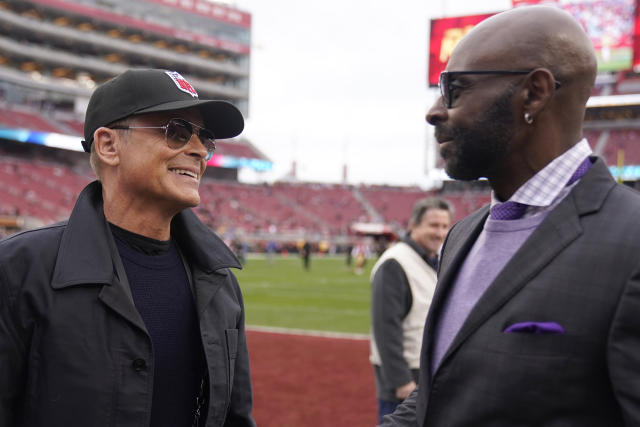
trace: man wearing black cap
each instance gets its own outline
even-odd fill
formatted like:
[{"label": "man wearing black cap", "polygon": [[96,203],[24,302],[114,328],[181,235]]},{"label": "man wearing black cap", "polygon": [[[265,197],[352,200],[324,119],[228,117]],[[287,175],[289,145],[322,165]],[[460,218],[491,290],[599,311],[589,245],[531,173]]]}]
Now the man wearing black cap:
[{"label": "man wearing black cap", "polygon": [[0,242],[0,426],[154,426],[255,426],[251,416],[252,398],[242,296],[237,282],[229,267],[241,268],[232,252],[188,208],[199,205],[198,185],[215,147],[215,139],[235,137],[243,130],[243,117],[231,103],[199,99],[196,91],[179,73],[161,70],[130,70],[95,89],[86,111],[84,148],[98,179],[83,189],[68,221],[41,229],[25,232]]}]

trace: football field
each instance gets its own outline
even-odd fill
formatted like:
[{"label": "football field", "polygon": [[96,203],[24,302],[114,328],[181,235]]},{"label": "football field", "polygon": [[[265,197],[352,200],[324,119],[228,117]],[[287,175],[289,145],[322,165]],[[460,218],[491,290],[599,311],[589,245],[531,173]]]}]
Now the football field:
[{"label": "football field", "polygon": [[244,295],[246,312],[246,324],[252,326],[257,325],[284,328],[366,334],[369,330],[370,312],[370,293],[369,274],[374,261],[369,259],[361,275],[356,274],[353,269],[347,266],[344,257],[312,257],[309,271],[304,270],[302,260],[293,254],[287,257],[275,258],[271,265],[265,257],[250,257],[242,271],[235,271]]}]

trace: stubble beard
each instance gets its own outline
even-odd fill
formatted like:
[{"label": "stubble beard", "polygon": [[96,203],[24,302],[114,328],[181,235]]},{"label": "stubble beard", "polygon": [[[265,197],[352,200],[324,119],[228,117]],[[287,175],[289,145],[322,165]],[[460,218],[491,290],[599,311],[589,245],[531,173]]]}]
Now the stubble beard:
[{"label": "stubble beard", "polygon": [[514,135],[514,121],[511,100],[514,90],[510,85],[489,109],[469,126],[444,128],[441,124],[440,129],[436,129],[436,133],[443,133],[450,136],[451,142],[440,150],[445,163],[445,170],[451,178],[459,180],[474,180],[484,177],[490,177],[494,171],[501,167],[508,152],[510,143]]}]

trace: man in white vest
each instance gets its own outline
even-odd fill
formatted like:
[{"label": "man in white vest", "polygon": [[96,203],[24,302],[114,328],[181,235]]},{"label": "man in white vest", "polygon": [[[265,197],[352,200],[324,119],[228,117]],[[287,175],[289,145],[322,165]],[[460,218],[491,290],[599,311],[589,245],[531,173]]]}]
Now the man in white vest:
[{"label": "man in white vest", "polygon": [[442,198],[428,198],[420,200],[414,205],[409,222],[407,235],[400,241],[385,251],[374,266],[371,273],[372,293],[372,328],[370,361],[373,365],[377,391],[380,423],[383,416],[393,412],[396,406],[406,398],[417,386],[420,361],[420,353],[425,320],[436,285],[437,255],[449,229],[453,214],[451,205]]}]

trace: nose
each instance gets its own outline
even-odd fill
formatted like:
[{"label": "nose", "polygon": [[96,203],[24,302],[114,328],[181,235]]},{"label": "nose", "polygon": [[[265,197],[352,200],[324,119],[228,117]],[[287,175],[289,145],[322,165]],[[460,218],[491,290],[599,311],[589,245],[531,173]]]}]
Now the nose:
[{"label": "nose", "polygon": [[430,125],[435,125],[440,122],[446,121],[448,112],[443,103],[442,96],[439,96],[434,102],[428,111],[426,116],[426,120]]},{"label": "nose", "polygon": [[447,235],[448,231],[448,227],[447,227],[444,226],[439,229],[439,236],[442,241],[444,241]]},{"label": "nose", "polygon": [[186,146],[187,151],[186,151],[188,155],[195,156],[205,159],[208,153],[208,152],[205,146],[200,139],[196,133],[194,132],[191,137],[188,144]]}]

